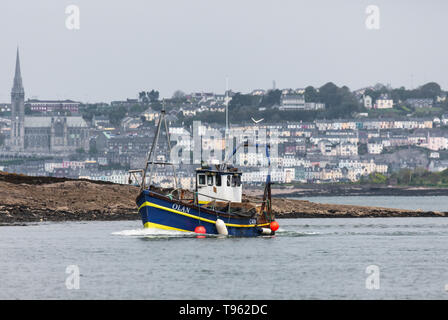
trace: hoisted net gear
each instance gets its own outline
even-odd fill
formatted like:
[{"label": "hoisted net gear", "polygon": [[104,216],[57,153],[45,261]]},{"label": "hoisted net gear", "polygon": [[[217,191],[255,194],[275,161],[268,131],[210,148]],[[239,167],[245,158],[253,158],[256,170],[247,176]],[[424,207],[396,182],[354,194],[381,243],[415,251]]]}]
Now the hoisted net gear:
[{"label": "hoisted net gear", "polygon": [[183,200],[185,194],[185,190],[183,189],[181,189],[180,196],[180,200]]},{"label": "hoisted net gear", "polygon": [[180,195],[182,195],[184,191],[182,190],[184,189],[178,188],[173,189],[168,188],[168,190],[171,190],[168,194],[167,196],[171,199],[169,200],[173,200],[175,191],[177,194],[177,199],[179,200],[183,197]]},{"label": "hoisted net gear", "polygon": [[250,210],[246,210],[239,208],[236,209],[236,211],[234,207],[231,213],[238,216],[248,218],[252,218],[256,216],[257,214],[256,209],[254,208],[248,209]]},{"label": "hoisted net gear", "polygon": [[271,221],[272,223],[272,213],[271,213],[268,218],[268,212],[266,211],[271,209],[270,208],[270,203],[269,199],[266,199],[266,208],[267,210],[263,210],[264,218],[265,216],[266,221],[270,223]]},{"label": "hoisted net gear", "polygon": [[252,218],[257,215],[257,211],[255,206],[249,205],[240,204],[236,204],[231,207],[230,211],[232,215],[236,215],[242,217],[248,218]]}]

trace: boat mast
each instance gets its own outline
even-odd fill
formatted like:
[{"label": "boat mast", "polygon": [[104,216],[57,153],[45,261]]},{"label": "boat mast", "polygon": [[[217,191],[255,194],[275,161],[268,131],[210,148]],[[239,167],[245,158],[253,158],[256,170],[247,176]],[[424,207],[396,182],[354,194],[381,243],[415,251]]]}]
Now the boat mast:
[{"label": "boat mast", "polygon": [[270,151],[270,142],[269,145],[266,141],[266,154],[268,161],[268,172],[265,185],[262,204],[260,212],[263,213],[265,209],[265,207],[268,214],[270,222],[273,220],[272,213],[271,189],[271,172]]},{"label": "boat mast", "polygon": [[[143,174],[141,188],[141,190],[144,190],[146,186],[146,176],[149,164],[153,162],[152,160],[154,152],[154,149],[157,148],[158,140],[160,132],[160,128],[162,123],[162,118],[164,117],[165,113],[164,106],[162,106],[162,109],[159,115],[159,117],[156,131],[154,140],[153,141],[150,151],[148,154],[145,167]],[[152,167],[151,165],[150,172],[149,182],[148,186],[152,185],[151,184],[152,176]]]},{"label": "boat mast", "polygon": [[157,127],[154,140],[149,153],[147,157],[146,164],[143,174],[141,187],[141,191],[146,188],[146,177],[149,165],[150,165],[149,180],[148,187],[150,187],[152,180],[153,168],[155,164],[172,165],[173,171],[173,176],[175,185],[174,188],[177,189],[178,187],[176,172],[175,168],[173,163],[165,162],[155,162],[154,157],[157,151],[159,137],[160,135],[160,130],[163,122],[165,127],[168,144],[170,154],[171,156],[171,146],[168,126],[166,119],[165,102],[163,99],[162,105],[162,109],[159,116]]},{"label": "boat mast", "polygon": [[227,159],[227,154],[229,130],[229,123],[228,112],[229,98],[228,94],[229,88],[228,82],[228,77],[226,77],[226,88],[225,97],[226,115],[225,140],[225,144],[224,159]]},{"label": "boat mast", "polygon": [[228,117],[228,92],[229,88],[228,81],[228,77],[226,77],[226,90],[225,94],[226,110],[226,133],[228,129],[229,128]]}]

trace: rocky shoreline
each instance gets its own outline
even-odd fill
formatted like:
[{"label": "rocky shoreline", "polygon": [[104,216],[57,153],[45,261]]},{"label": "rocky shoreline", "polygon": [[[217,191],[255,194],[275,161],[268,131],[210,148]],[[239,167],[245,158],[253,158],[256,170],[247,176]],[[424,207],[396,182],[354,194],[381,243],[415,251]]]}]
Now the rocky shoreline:
[{"label": "rocky shoreline", "polygon": [[[272,202],[272,208],[278,218],[353,218],[392,217],[448,217],[448,212],[413,210],[409,210],[388,208],[363,206],[347,205],[325,204],[317,203],[305,200],[300,200],[275,197]],[[246,196],[249,201],[255,201],[258,197]]]},{"label": "rocky shoreline", "polygon": [[[0,225],[13,225],[47,221],[89,221],[140,220],[134,200],[138,191],[138,187],[93,181],[45,177],[33,177],[4,173],[0,172]],[[284,198],[293,194],[274,189],[273,194],[272,208],[278,218],[323,218],[386,217],[448,217],[448,212],[427,212],[416,210],[407,210],[347,205],[320,204],[304,200],[296,200]],[[244,197],[244,202],[260,202],[260,196],[247,191]]]},{"label": "rocky shoreline", "polygon": [[[273,190],[273,194],[277,197],[300,198],[300,197],[329,196],[407,196],[411,197],[420,196],[448,196],[448,188],[424,187],[391,186],[381,185],[339,184],[304,184],[299,186],[289,187],[280,187]],[[247,192],[252,195],[261,195],[263,191],[259,188],[257,189],[249,189]]]},{"label": "rocky shoreline", "polygon": [[39,222],[50,221],[54,222],[77,221],[108,221],[131,220],[139,220],[140,218],[136,212],[135,208],[131,210],[126,208],[120,209],[120,212],[114,212],[98,210],[79,211],[75,210],[56,210],[45,208],[37,208],[21,205],[0,205],[0,226],[11,225],[23,225],[32,222]]}]

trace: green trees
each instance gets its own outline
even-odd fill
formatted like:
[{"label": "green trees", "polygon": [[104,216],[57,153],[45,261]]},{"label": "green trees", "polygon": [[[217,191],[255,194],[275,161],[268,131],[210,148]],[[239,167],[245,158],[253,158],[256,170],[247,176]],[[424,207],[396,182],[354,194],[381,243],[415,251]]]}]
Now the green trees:
[{"label": "green trees", "polygon": [[361,106],[359,102],[354,95],[349,89],[348,87],[344,86],[340,88],[330,82],[320,88],[317,98],[326,105],[326,116],[329,118],[338,118],[351,117],[354,112],[361,111]]},{"label": "green trees", "polygon": [[367,176],[360,177],[360,183],[379,184],[385,185],[388,184],[394,184],[406,186],[427,186],[448,187],[448,169],[441,172],[431,172],[423,168],[410,169],[408,168],[403,168],[398,171],[393,173],[388,176],[380,173],[372,173]]},{"label": "green trees", "polygon": [[139,104],[137,104],[130,107],[129,112],[131,114],[136,115],[141,113],[145,111],[147,108],[146,106]]},{"label": "green trees", "polygon": [[139,100],[145,104],[146,104],[158,101],[159,97],[159,92],[153,89],[153,90],[147,92],[143,91],[139,92]]},{"label": "green trees", "polygon": [[374,89],[367,89],[364,94],[371,96],[374,101],[379,98],[379,96],[383,94],[387,94],[393,99],[395,103],[402,102],[406,101],[407,99],[428,98],[435,100],[439,96],[443,93],[440,85],[434,82],[429,82],[415,89],[409,90],[402,86],[403,87],[393,89],[380,84],[377,84]]},{"label": "green trees", "polygon": [[[360,111],[362,107],[353,93],[345,86],[339,87],[330,81],[319,88],[315,88],[311,86],[306,87],[304,94],[306,102],[312,102],[325,103],[326,107],[325,110],[292,110],[274,111],[271,107],[280,105],[282,90],[270,90],[263,96],[255,96],[248,94],[236,93],[233,97],[229,104],[229,118],[231,122],[241,122],[250,121],[251,117],[265,118],[268,121],[274,122],[279,121],[310,121],[321,118],[339,118],[350,117],[352,113]],[[259,110],[259,108],[265,108],[265,110]]]},{"label": "green trees", "polygon": [[176,90],[173,94],[171,100],[175,102],[182,102],[186,101],[186,96],[184,92],[180,90]]},{"label": "green trees", "polygon": [[309,86],[305,88],[305,94],[304,92],[305,101],[316,102],[321,102],[320,99],[319,95],[317,91],[314,87],[310,86]]},{"label": "green trees", "polygon": [[448,187],[448,169],[441,172],[432,172],[422,168],[411,169],[407,168],[403,168],[398,171],[391,174],[388,180],[391,181],[395,181],[399,185],[422,186],[431,186]]},{"label": "green trees", "polygon": [[122,106],[118,107],[116,107],[112,109],[108,115],[109,117],[109,121],[115,126],[119,126],[121,122],[121,121],[126,115],[126,108]]},{"label": "green trees", "polygon": [[81,105],[80,110],[82,117],[87,121],[91,121],[94,116],[106,116],[113,126],[119,126],[122,120],[127,114],[135,116],[147,110],[149,106],[156,110],[161,110],[161,104],[158,99],[159,99],[159,92],[154,89],[150,91],[142,91],[138,93],[139,101],[133,105],[121,106],[113,106],[101,103],[102,104],[95,104]]},{"label": "green trees", "polygon": [[418,88],[418,92],[419,92],[421,98],[431,98],[435,100],[437,97],[437,96],[441,95],[442,91],[440,85],[434,82],[430,82]]},{"label": "green trees", "polygon": [[282,95],[281,90],[276,89],[278,90],[269,90],[265,96],[263,96],[259,106],[262,107],[271,107],[275,105],[279,105],[280,103],[281,93]]},{"label": "green trees", "polygon": [[387,184],[388,180],[387,176],[384,175],[380,173],[374,172],[365,177],[366,176],[361,177],[360,181],[361,183],[380,184]]},{"label": "green trees", "polygon": [[238,111],[240,108],[245,107],[258,107],[259,104],[262,98],[248,94],[242,94],[238,92],[233,97],[229,104],[229,111]]},{"label": "green trees", "polygon": [[[127,109],[123,106],[116,107],[93,104],[92,105],[82,106],[80,109],[83,118],[87,121],[91,121],[94,116],[107,116],[112,125],[118,126],[121,122],[121,120],[125,117],[127,113]],[[136,111],[134,107],[130,109]]]}]

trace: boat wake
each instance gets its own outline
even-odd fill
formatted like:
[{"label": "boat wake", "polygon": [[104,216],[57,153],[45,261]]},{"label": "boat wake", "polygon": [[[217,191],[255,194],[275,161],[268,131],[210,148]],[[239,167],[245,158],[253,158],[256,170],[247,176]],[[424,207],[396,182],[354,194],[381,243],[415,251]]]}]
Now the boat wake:
[{"label": "boat wake", "polygon": [[121,230],[123,231],[113,232],[112,235],[124,236],[129,237],[142,237],[149,238],[170,237],[189,237],[196,236],[196,234],[192,232],[186,232],[171,230],[166,230],[155,228],[138,228],[140,229]]},{"label": "boat wake", "polygon": [[[234,238],[230,236],[215,235],[213,234],[197,234],[193,232],[186,232],[171,230],[165,230],[157,228],[139,228],[137,229],[132,229],[113,232],[112,231],[112,235],[127,237],[146,238],[192,238],[196,237],[205,238],[203,237],[212,238]],[[275,236],[264,236],[267,237],[274,237],[278,236],[285,237],[295,237],[312,236],[319,235],[319,232],[301,231],[301,232],[294,230],[286,230],[281,228],[277,231]]]},{"label": "boat wake", "polygon": [[276,236],[287,237],[299,237],[312,236],[318,235],[322,234],[318,232],[306,231],[301,231],[284,229],[280,228],[277,232],[276,230]]}]

